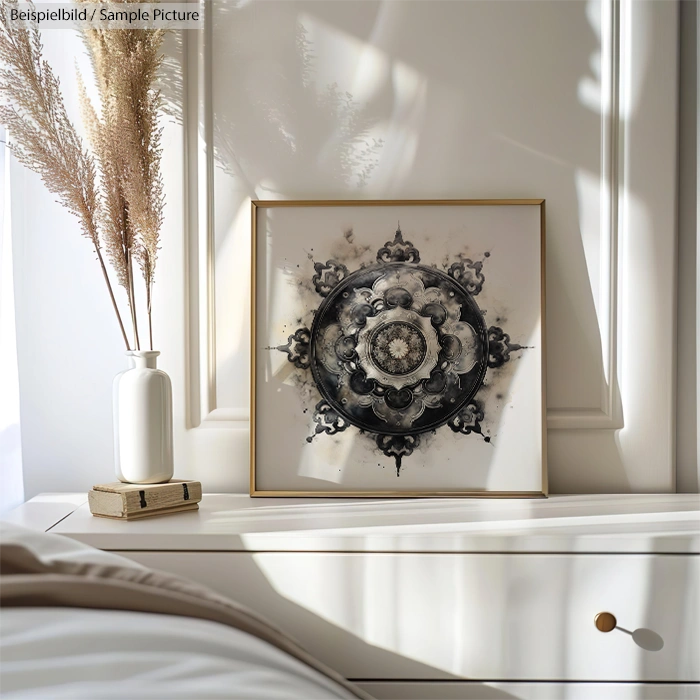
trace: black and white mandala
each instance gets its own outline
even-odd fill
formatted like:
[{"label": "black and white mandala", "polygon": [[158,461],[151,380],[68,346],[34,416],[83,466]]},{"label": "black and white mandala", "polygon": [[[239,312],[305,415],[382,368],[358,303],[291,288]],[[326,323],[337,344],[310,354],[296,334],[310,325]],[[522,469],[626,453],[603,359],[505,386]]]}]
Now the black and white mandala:
[{"label": "black and white mandala", "polygon": [[403,458],[410,456],[421,443],[421,437],[446,425],[457,434],[476,433],[489,442],[482,429],[485,408],[478,396],[488,372],[510,360],[513,351],[524,349],[499,327],[487,327],[476,298],[485,284],[483,261],[464,258],[447,265],[445,270],[421,263],[420,252],[408,241],[404,241],[399,227],[394,238],[377,252],[376,263],[351,272],[345,265],[333,260],[314,263],[313,287],[321,299],[310,328],[300,328],[278,347],[299,370],[309,372],[321,397],[313,411],[314,431],[307,441],[324,434],[332,435],[353,427],[372,440],[383,454],[394,458],[399,476]]}]

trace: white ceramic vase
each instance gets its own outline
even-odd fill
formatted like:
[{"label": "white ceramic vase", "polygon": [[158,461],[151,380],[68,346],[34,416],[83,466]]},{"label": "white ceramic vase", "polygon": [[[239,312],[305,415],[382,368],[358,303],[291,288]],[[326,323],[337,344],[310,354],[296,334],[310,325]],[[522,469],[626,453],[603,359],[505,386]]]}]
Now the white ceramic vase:
[{"label": "white ceramic vase", "polygon": [[124,483],[149,484],[166,482],[173,477],[172,401],[172,391],[170,377],[156,367],[156,359],[160,353],[156,351],[128,351],[131,367],[115,376],[113,388],[115,466],[117,478]]}]

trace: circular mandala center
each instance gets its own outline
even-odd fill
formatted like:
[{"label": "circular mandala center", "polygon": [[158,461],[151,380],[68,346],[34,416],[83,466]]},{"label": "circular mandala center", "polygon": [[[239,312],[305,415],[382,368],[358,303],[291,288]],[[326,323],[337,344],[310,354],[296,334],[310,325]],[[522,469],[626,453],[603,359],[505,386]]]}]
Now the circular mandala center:
[{"label": "circular mandala center", "polygon": [[371,357],[378,367],[389,374],[398,375],[410,373],[420,366],[424,359],[427,351],[427,343],[419,329],[408,323],[396,321],[381,326],[374,335],[370,343],[370,351]]},{"label": "circular mandala center", "polygon": [[348,424],[376,435],[414,437],[444,425],[466,405],[482,384],[489,356],[487,329],[482,312],[466,288],[455,278],[442,271],[402,260],[363,268],[344,277],[324,299],[315,313],[307,353],[301,341],[286,347],[290,361],[309,363],[316,386],[333,411]]},{"label": "circular mandala center", "polygon": [[407,354],[409,350],[408,346],[404,340],[400,338],[394,338],[389,344],[389,352],[394,359],[403,359]]}]

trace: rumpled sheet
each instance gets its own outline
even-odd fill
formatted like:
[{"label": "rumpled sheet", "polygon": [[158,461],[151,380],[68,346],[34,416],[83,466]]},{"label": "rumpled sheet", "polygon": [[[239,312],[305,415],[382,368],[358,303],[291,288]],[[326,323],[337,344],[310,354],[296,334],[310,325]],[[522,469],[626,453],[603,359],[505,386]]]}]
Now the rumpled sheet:
[{"label": "rumpled sheet", "polygon": [[119,700],[144,698],[201,700],[223,698],[269,699],[368,698],[364,693],[312,657],[280,630],[231,600],[193,582],[161,572],[152,571],[113,554],[98,551],[60,536],[34,532],[3,523],[0,527],[0,687],[3,698]]}]

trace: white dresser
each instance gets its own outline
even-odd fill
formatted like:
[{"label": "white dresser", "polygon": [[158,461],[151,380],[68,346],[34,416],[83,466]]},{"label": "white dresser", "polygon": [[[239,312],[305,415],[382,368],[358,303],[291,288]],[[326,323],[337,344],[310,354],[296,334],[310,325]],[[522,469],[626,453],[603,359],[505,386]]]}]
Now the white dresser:
[{"label": "white dresser", "polygon": [[[7,516],[12,521],[71,537],[151,566],[195,579],[253,608],[296,637],[310,651],[379,698],[495,698],[561,699],[566,698],[700,698],[700,498],[696,495],[555,496],[545,500],[343,500],[251,499],[243,495],[206,495],[199,511],[132,522],[119,522],[91,517],[84,494],[42,494]],[[614,614],[618,627],[605,634],[593,622],[601,611]]]}]

